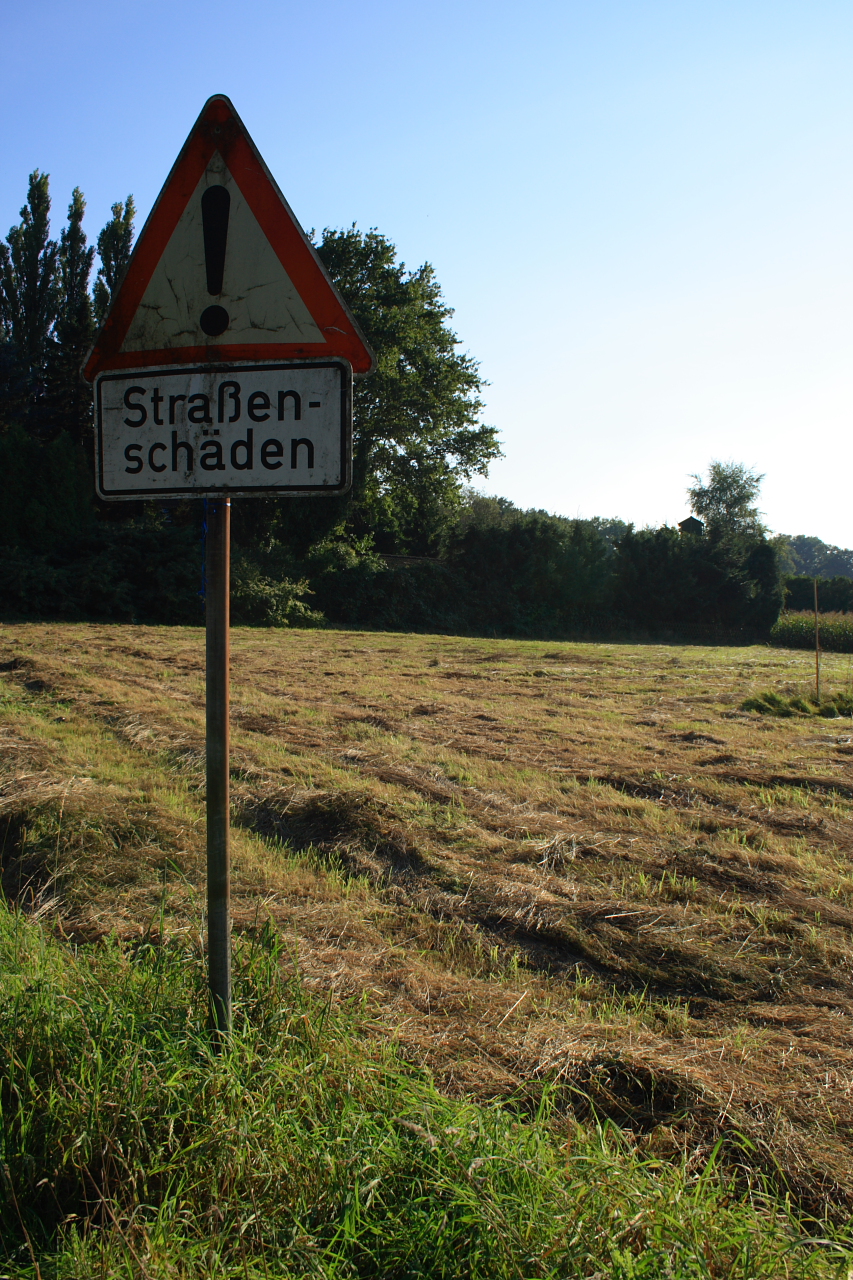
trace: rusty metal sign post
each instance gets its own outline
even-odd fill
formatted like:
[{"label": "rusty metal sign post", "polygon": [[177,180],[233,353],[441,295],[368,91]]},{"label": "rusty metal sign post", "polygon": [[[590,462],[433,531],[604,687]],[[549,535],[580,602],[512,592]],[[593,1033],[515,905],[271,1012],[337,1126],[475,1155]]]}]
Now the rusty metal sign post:
[{"label": "rusty metal sign post", "polygon": [[206,637],[206,788],[208,955],[211,1024],[217,1043],[230,1034],[232,1023],[231,972],[230,855],[230,534],[231,498],[227,494],[208,501],[206,515],[205,563]]},{"label": "rusty metal sign post", "polygon": [[208,964],[211,1030],[217,1049],[226,1042],[232,1026],[230,888],[230,520],[232,496],[271,495],[289,497],[344,494],[351,484],[352,379],[373,370],[374,356],[227,98],[217,95],[206,102],[144,227],[82,372],[94,384],[96,491],[105,502],[206,497],[206,763]]}]

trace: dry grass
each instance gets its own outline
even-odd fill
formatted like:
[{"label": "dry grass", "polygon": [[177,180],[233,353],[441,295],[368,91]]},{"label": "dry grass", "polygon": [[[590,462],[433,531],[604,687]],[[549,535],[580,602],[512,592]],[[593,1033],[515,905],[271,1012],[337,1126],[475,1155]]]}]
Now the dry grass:
[{"label": "dry grass", "polygon": [[[555,644],[360,633],[240,630],[233,637],[234,914],[238,929],[275,920],[311,985],[368,998],[377,1035],[394,1035],[411,1058],[428,1063],[447,1092],[534,1098],[544,1079],[559,1079],[577,1112],[592,1103],[661,1154],[737,1131],[754,1145],[753,1159],[780,1170],[804,1206],[853,1209],[853,1054],[846,1020],[853,1009],[852,724],[846,720],[771,720],[739,711],[745,697],[766,690],[808,694],[811,657],[778,650]],[[199,929],[203,884],[203,633],[195,629],[17,624],[0,627],[0,834],[5,892],[79,938]],[[823,677],[830,691],[850,691],[851,657],[825,655]]]}]

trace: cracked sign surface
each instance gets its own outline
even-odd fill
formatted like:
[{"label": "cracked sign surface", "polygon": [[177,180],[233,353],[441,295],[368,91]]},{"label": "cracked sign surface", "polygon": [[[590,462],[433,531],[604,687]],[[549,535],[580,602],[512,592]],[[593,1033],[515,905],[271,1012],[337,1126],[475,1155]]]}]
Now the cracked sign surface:
[{"label": "cracked sign surface", "polygon": [[375,362],[370,348],[264,163],[229,99],[217,94],[205,104],[145,224],[85,366],[84,375],[91,381],[103,371],[180,365],[316,359],[346,359],[357,375],[370,372]]},{"label": "cracked sign surface", "polygon": [[[285,342],[329,345],[264,233],[219,151],[213,156],[179,220],[152,275],[121,346],[121,352],[136,352],[159,348],[184,348],[217,343],[265,344]],[[201,196],[210,188],[221,188],[230,196],[221,290],[214,295],[209,292]],[[226,312],[229,322],[220,334],[204,333],[201,319],[213,302]]]}]

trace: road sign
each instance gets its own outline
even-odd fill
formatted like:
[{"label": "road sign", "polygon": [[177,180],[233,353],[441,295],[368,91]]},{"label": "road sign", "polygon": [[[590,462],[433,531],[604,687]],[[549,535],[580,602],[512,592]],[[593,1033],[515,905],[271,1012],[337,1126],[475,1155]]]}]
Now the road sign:
[{"label": "road sign", "polygon": [[373,354],[264,163],[230,101],[219,94],[208,100],[191,132],[140,235],[129,264],[83,371],[89,381],[102,371],[179,365],[317,359],[345,359],[358,375],[373,368]]},{"label": "road sign", "polygon": [[174,367],[102,373],[95,379],[96,467],[99,496],[109,500],[133,500],[162,496],[202,496],[226,489],[229,493],[290,495],[345,492],[350,482],[351,367],[345,360],[214,366]]},{"label": "road sign", "polygon": [[227,98],[215,95],[205,105],[147,221],[83,371],[95,383],[97,488],[101,498],[120,501],[170,495],[211,496],[206,509],[206,755],[208,956],[211,1026],[217,1048],[231,1031],[229,694],[230,686],[230,502],[232,494],[331,495],[349,488],[352,426],[352,375],[371,371],[374,357]]}]

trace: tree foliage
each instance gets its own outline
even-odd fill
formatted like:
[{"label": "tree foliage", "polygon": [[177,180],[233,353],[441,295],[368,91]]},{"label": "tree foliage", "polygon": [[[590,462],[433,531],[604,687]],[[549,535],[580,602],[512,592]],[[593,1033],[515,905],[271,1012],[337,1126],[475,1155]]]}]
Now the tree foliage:
[{"label": "tree foliage", "polygon": [[469,628],[524,635],[557,635],[576,624],[580,616],[610,608],[613,561],[611,548],[594,522],[567,519],[536,510],[522,511],[502,504],[498,519],[490,521],[481,504],[479,517],[460,522],[451,541],[449,561],[464,580],[464,598]]},{"label": "tree foliage", "polygon": [[93,301],[88,287],[95,254],[84,232],[85,198],[78,187],[73,191],[66,222],[58,242],[50,237],[50,177],[36,170],[30,175],[27,200],[21,211],[21,220],[0,244],[0,398],[0,429],[22,428],[38,439],[49,440],[66,431],[79,445],[91,439],[91,391],[80,380],[80,365],[94,335]]},{"label": "tree foliage", "polygon": [[670,628],[703,627],[760,634],[769,630],[778,615],[784,597],[774,547],[761,536],[738,533],[725,537],[694,537],[681,535],[676,529],[667,527],[628,532],[618,543],[615,590],[619,605],[629,618],[652,630],[658,625]]},{"label": "tree foliage", "polygon": [[703,483],[701,475],[692,475],[695,485],[687,490],[692,512],[705,522],[709,532],[761,534],[765,531],[759,519],[760,514],[755,504],[763,477],[740,463],[712,461],[709,467],[707,480]]},{"label": "tree foliage", "polygon": [[299,557],[330,538],[347,546],[391,554],[435,555],[440,552],[461,505],[465,480],[486,473],[490,461],[500,454],[495,429],[480,422],[482,380],[475,360],[458,350],[459,342],[448,323],[452,315],[429,263],[411,272],[398,259],[394,243],[374,229],[365,233],[354,228],[325,231],[316,246],[320,258],[349,306],[376,355],[376,371],[356,381],[354,390],[353,483],[350,493],[341,498],[315,497],[295,502],[253,499],[235,503],[234,534],[241,546],[286,544]]},{"label": "tree foliage", "polygon": [[458,339],[448,324],[453,312],[445,303],[433,269],[428,263],[408,272],[391,241],[375,230],[363,233],[352,227],[344,231],[326,230],[316,249],[377,355],[377,369],[371,376],[357,381],[354,402],[353,490],[346,519],[356,536],[370,532],[379,548],[424,554],[436,550],[449,510],[459,506],[462,481],[486,473],[490,461],[500,455],[495,429],[480,423],[482,379],[475,360],[458,350]]},{"label": "tree foliage", "polygon": [[815,584],[817,584],[818,611],[822,613],[840,613],[853,612],[853,578],[841,575],[828,578],[801,575],[786,577],[784,582],[785,590],[785,609],[795,611],[813,610],[815,599]]},{"label": "tree foliage", "polygon": [[806,576],[810,578],[833,578],[842,577],[853,580],[853,550],[845,549],[826,543],[814,536],[799,535],[795,536],[779,535],[774,541],[785,573],[791,576]]},{"label": "tree foliage", "polygon": [[[617,615],[642,628],[704,626],[767,631],[781,604],[777,546],[767,541],[756,504],[762,477],[739,463],[714,461],[689,491],[692,509],[706,524],[705,536],[682,537],[672,529],[635,531],[620,520],[571,520],[476,493],[466,486],[500,454],[495,429],[481,422],[483,381],[476,361],[460,348],[440,286],[429,263],[409,271],[386,235],[352,228],[324,231],[316,249],[376,353],[377,371],[355,384],[353,490],[340,498],[254,499],[235,503],[234,618],[278,624],[332,621],[362,625],[556,636],[595,616]],[[97,237],[98,272],[90,287],[96,251],[86,240],[84,194],[75,188],[57,241],[51,238],[49,176],[33,171],[20,221],[0,244],[0,467],[7,481],[7,501],[0,511],[0,587],[8,610],[38,616],[137,618],[150,621],[195,621],[200,617],[201,505],[190,502],[99,507],[92,494],[91,393],[78,377],[81,363],[125,270],[133,245],[135,209],[132,197],[112,205],[111,218]]]},{"label": "tree foliage", "polygon": [[695,485],[687,490],[692,509],[706,524],[704,535],[684,534],[673,528],[629,530],[618,544],[616,587],[619,600],[628,615],[648,626],[662,625],[674,628],[697,625],[766,634],[778,615],[784,597],[776,547],[767,538],[755,504],[763,477],[738,462],[711,462],[706,481],[694,474]]},{"label": "tree foliage", "polygon": [[83,381],[79,370],[93,339],[95,328],[93,302],[89,286],[95,251],[88,243],[83,225],[85,200],[79,188],[74,188],[68,211],[68,220],[60,235],[58,258],[58,300],[51,356],[47,363],[48,403],[52,429],[65,431],[80,443],[88,442],[91,434],[92,410],[91,390]]},{"label": "tree foliage", "polygon": [[136,210],[133,196],[129,194],[125,202],[118,202],[111,206],[111,219],[98,235],[97,246],[100,263],[94,288],[94,309],[99,324],[104,320],[117,286],[129,261],[132,251]]},{"label": "tree foliage", "polygon": [[59,290],[57,271],[59,250],[56,242],[50,239],[50,211],[49,176],[36,170],[30,175],[27,202],[20,211],[21,223],[11,228],[5,242],[0,242],[0,311],[5,339],[13,343],[25,367],[31,371],[41,371],[46,361],[56,319]]}]

